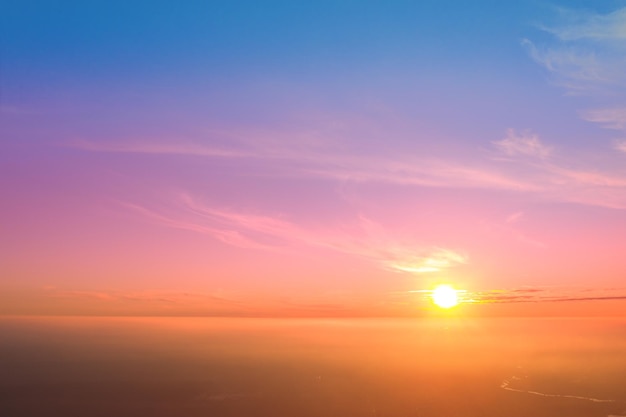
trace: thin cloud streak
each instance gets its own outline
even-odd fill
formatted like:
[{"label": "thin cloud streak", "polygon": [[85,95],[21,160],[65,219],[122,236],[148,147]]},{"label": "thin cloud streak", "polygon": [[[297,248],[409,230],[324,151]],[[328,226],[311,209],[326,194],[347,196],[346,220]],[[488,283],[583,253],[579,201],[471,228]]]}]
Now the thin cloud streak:
[{"label": "thin cloud streak", "polygon": [[30,291],[29,298],[39,311],[44,314],[56,314],[60,313],[75,315],[134,316],[239,316],[258,315],[267,310],[266,303],[254,302],[241,294],[225,293],[219,289],[212,292],[161,290],[147,289],[143,290],[79,289],[69,289],[53,287],[45,287],[38,290]]},{"label": "thin cloud streak", "polygon": [[148,290],[144,291],[116,291],[74,290],[64,290],[53,288],[45,290],[46,295],[53,298],[82,299],[92,299],[109,302],[124,302],[128,301],[133,302],[165,304],[180,304],[189,305],[193,303],[202,304],[219,304],[223,305],[242,304],[238,301],[226,299],[210,294],[206,294],[183,292],[173,292]]},{"label": "thin cloud streak", "polygon": [[206,225],[188,221],[176,219],[156,212],[139,205],[125,202],[120,202],[120,204],[140,214],[150,221],[173,228],[191,231],[198,233],[209,235],[218,240],[226,244],[242,248],[260,249],[269,250],[274,248],[270,246],[261,244],[244,236],[236,230],[231,230],[212,227]]},{"label": "thin cloud streak", "polygon": [[338,297],[328,294],[321,297],[313,295],[295,298],[287,297],[268,297],[252,292],[225,292],[218,290],[214,292],[181,291],[135,290],[71,290],[52,287],[39,289],[33,293],[44,311],[52,312],[59,308],[59,301],[65,306],[71,305],[72,314],[115,316],[139,315],[144,316],[172,316],[247,317],[348,317],[389,316],[395,313],[368,299]]},{"label": "thin cloud streak", "polygon": [[494,141],[493,144],[501,151],[510,156],[517,155],[523,155],[532,157],[545,158],[549,157],[552,150],[552,148],[542,143],[538,135],[527,132],[520,134],[516,132],[512,129],[508,129],[505,138],[498,141]]},{"label": "thin cloud streak", "polygon": [[570,46],[548,47],[541,47],[536,45],[528,39],[523,39],[522,45],[533,60],[551,73],[557,85],[564,87],[571,95],[582,95],[600,93],[608,86],[622,82],[622,75],[614,72],[612,63],[602,62],[595,53]]},{"label": "thin cloud streak", "polygon": [[313,148],[299,148],[292,145],[287,141],[266,147],[239,149],[214,148],[213,146],[190,144],[138,142],[129,144],[125,143],[99,143],[84,141],[66,142],[63,146],[94,152],[152,154],[208,157],[232,159],[248,159],[265,160],[274,162],[278,160],[297,162],[297,167],[290,167],[290,173],[299,173],[304,176],[313,176],[360,182],[369,181],[435,187],[481,188],[509,190],[533,190],[537,187],[488,168],[479,166],[474,166],[454,161],[426,157],[422,158],[402,156],[381,156],[375,157],[336,153],[335,149]]},{"label": "thin cloud streak", "polygon": [[372,260],[386,269],[398,272],[423,273],[437,272],[467,263],[468,255],[452,249],[396,240],[383,227],[364,217],[359,217],[356,226],[356,231],[351,232],[310,230],[279,218],[222,209],[216,209],[202,204],[187,194],[182,193],[178,199],[179,209],[175,215],[158,213],[145,207],[123,202],[123,206],[131,209],[149,220],[167,227],[178,228],[208,235],[228,245],[244,248],[278,251],[286,249],[293,244],[302,244],[331,250]]},{"label": "thin cloud streak", "polygon": [[600,124],[602,128],[618,130],[626,130],[626,108],[622,107],[616,108],[608,108],[589,110],[582,113],[583,119],[592,122]]},{"label": "thin cloud streak", "polygon": [[209,157],[240,158],[253,157],[253,155],[234,150],[211,147],[190,143],[183,143],[176,141],[159,143],[148,141],[141,141],[109,142],[105,143],[83,140],[75,140],[63,143],[62,146],[88,151],[96,152],[119,153],[154,154],[169,155],[179,155]]},{"label": "thin cloud streak", "polygon": [[538,288],[524,288],[504,290],[496,290],[469,292],[465,295],[464,302],[481,304],[492,303],[532,303],[555,302],[596,301],[626,300],[626,290],[619,291],[614,289],[610,290],[611,295],[606,294],[607,290],[589,289],[570,290],[564,289],[536,287]]},{"label": "thin cloud streak", "polygon": [[586,11],[577,11],[560,8],[559,13],[563,23],[559,26],[552,27],[542,26],[542,29],[554,35],[558,38],[564,41],[572,41],[586,39],[598,41],[626,41],[626,8],[619,9],[607,14],[599,14]]},{"label": "thin cloud streak", "polygon": [[[286,142],[266,148],[250,149],[225,149],[202,145],[152,144],[148,143],[127,145],[115,144],[80,144],[79,149],[95,152],[121,152],[169,155],[182,155],[239,160],[244,159],[254,159],[262,162],[260,169],[271,169],[274,176],[286,172],[291,176],[314,177],[342,182],[377,182],[420,187],[481,189],[497,191],[530,193],[549,200],[570,202],[616,209],[626,209],[626,174],[620,172],[615,174],[584,168],[571,168],[579,164],[561,157],[557,159],[552,147],[542,142],[538,135],[529,132],[517,133],[510,128],[504,138],[493,142],[496,157],[474,158],[472,165],[465,162],[407,155],[382,155],[376,157],[334,152],[333,150],[317,146],[313,148],[296,148]],[[496,155],[505,155],[505,160]],[[522,178],[519,173],[521,169],[524,173]]]},{"label": "thin cloud streak", "polygon": [[626,140],[616,140],[614,143],[614,148],[619,151],[622,152],[626,153]]},{"label": "thin cloud streak", "polygon": [[626,40],[626,8],[622,8],[607,14],[560,9],[557,24],[551,25],[539,25],[540,29],[553,35],[556,40],[549,46],[538,46],[526,38],[521,42],[533,60],[541,65],[554,75],[557,83],[565,88],[572,94],[613,94],[607,87],[626,86],[626,64],[622,58]]}]

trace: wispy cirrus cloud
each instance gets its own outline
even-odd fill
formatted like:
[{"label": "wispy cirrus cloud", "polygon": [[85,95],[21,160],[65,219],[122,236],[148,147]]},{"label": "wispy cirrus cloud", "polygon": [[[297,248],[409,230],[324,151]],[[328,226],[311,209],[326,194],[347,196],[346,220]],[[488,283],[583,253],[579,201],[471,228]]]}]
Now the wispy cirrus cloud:
[{"label": "wispy cirrus cloud", "polygon": [[614,148],[619,151],[622,152],[626,153],[626,140],[615,140],[614,143]]},{"label": "wispy cirrus cloud", "polygon": [[568,93],[574,95],[604,93],[607,88],[616,84],[623,84],[625,77],[617,69],[619,62],[616,58],[608,58],[600,57],[595,51],[573,46],[555,46],[549,47],[537,45],[528,39],[524,39],[521,44],[527,51],[531,58],[551,73],[556,84],[566,89]]},{"label": "wispy cirrus cloud", "polygon": [[160,142],[141,140],[136,141],[134,140],[115,142],[98,142],[79,139],[63,143],[63,146],[94,152],[125,153],[150,154],[179,155],[209,157],[240,158],[251,157],[255,155],[234,149],[221,148],[214,146],[206,146],[195,143],[177,140],[173,140],[166,142]]},{"label": "wispy cirrus cloud", "polygon": [[134,211],[149,220],[165,226],[192,231],[208,235],[228,245],[249,249],[276,250],[283,250],[293,245],[306,245],[358,256],[375,262],[384,268],[392,271],[423,274],[437,272],[467,263],[469,256],[460,251],[422,243],[407,241],[393,237],[383,227],[369,219],[360,216],[355,226],[349,231],[330,228],[326,230],[315,230],[303,227],[280,218],[208,206],[182,192],[177,199],[177,209],[164,213],[135,204],[121,203],[126,207]]},{"label": "wispy cirrus cloud", "polygon": [[[405,317],[414,317],[422,311],[423,305],[415,304],[414,294],[403,292],[379,294],[375,297],[354,293],[337,293],[329,292],[288,296],[273,296],[252,291],[224,291],[218,290],[213,292],[153,290],[110,290],[98,289],[84,290],[50,287],[33,290],[29,294],[37,304],[36,314],[54,314],[113,316],[159,316],[174,317],[181,316],[204,317]],[[6,294],[0,294],[0,299]],[[7,307],[1,304],[2,309]]]},{"label": "wispy cirrus cloud", "polygon": [[406,256],[396,262],[390,261],[389,263],[391,268],[407,272],[423,273],[432,272],[437,272],[450,267],[467,263],[468,259],[467,255],[452,250],[441,248],[434,248],[431,253],[426,256]]},{"label": "wispy cirrus cloud", "polygon": [[168,227],[196,232],[209,235],[226,244],[243,248],[260,249],[270,249],[273,247],[258,242],[241,234],[238,230],[216,227],[207,224],[190,221],[154,211],[140,205],[132,203],[122,202],[119,204],[140,214],[149,220]]},{"label": "wispy cirrus cloud", "polygon": [[56,314],[60,311],[78,315],[126,316],[130,315],[153,316],[194,316],[267,317],[330,317],[374,315],[381,312],[370,304],[357,300],[325,294],[321,296],[307,296],[294,299],[287,297],[262,297],[257,293],[237,292],[217,290],[213,292],[152,290],[109,290],[99,289],[83,290],[47,287],[30,293],[37,298],[39,311],[48,314]]},{"label": "wispy cirrus cloud", "polygon": [[583,118],[588,121],[600,124],[604,128],[618,130],[626,130],[626,107],[620,107],[618,108],[608,108],[588,110],[582,113]]},{"label": "wispy cirrus cloud", "polygon": [[[529,40],[523,40],[523,45],[534,60],[552,73],[557,84],[561,85],[571,94],[588,95],[601,98],[610,103],[606,106],[582,111],[580,116],[585,120],[597,124],[602,128],[620,131],[626,134],[626,107],[623,102],[626,91],[626,61],[623,56],[626,51],[626,6],[608,13],[599,13],[586,10],[557,9],[557,20],[555,24],[538,26],[544,31],[553,35],[553,41],[545,45],[537,45]],[[613,141],[613,149],[623,152],[626,147],[622,138]]]},{"label": "wispy cirrus cloud", "polygon": [[496,148],[508,156],[519,155],[542,158],[547,158],[552,151],[552,148],[542,143],[538,135],[530,132],[525,132],[519,133],[512,129],[508,129],[506,133],[506,137],[500,140],[492,142]]},{"label": "wispy cirrus cloud", "polygon": [[220,159],[239,167],[250,163],[256,170],[267,171],[264,175],[317,178],[340,182],[393,184],[414,187],[480,189],[493,191],[529,193],[543,199],[614,208],[626,208],[626,171],[605,171],[594,166],[585,167],[585,161],[569,157],[564,152],[557,155],[554,147],[543,141],[537,133],[508,129],[503,138],[491,143],[497,154],[480,153],[470,158],[437,158],[383,150],[377,154],[362,154],[348,147],[340,149],[317,142],[313,145],[294,145],[290,140],[264,142],[259,138],[261,145],[250,146],[255,133],[245,141],[214,148],[209,140],[207,144],[165,143],[135,142],[130,144],[78,142],[65,145],[93,152],[118,152],[142,154],[156,154],[175,157],[188,156]]},{"label": "wispy cirrus cloud", "polygon": [[150,154],[177,156],[191,156],[239,160],[246,159],[271,163],[274,169],[280,170],[280,163],[286,164],[290,175],[311,176],[343,181],[366,182],[375,182],[432,187],[473,188],[526,190],[536,188],[532,184],[483,165],[425,156],[419,157],[412,155],[382,152],[376,156],[364,155],[349,149],[338,150],[333,147],[315,146],[302,146],[287,138],[282,141],[265,139],[266,132],[246,132],[251,136],[231,143],[230,147],[215,147],[209,139],[205,145],[173,140],[166,142],[138,141],[122,142],[93,142],[84,140],[65,142],[63,146],[94,152]]},{"label": "wispy cirrus cloud", "polygon": [[46,288],[45,293],[48,297],[70,299],[83,299],[87,300],[91,299],[109,302],[136,302],[147,303],[170,304],[181,304],[191,305],[192,303],[203,304],[236,304],[236,301],[227,299],[210,294],[193,293],[185,292],[175,292],[148,290],[140,291],[122,291],[92,290],[67,290],[55,288]]},{"label": "wispy cirrus cloud", "polygon": [[[612,108],[606,108],[589,110],[582,112],[582,116],[585,120],[599,124],[602,128],[620,131],[622,135],[626,134],[626,107],[616,107]],[[615,139],[613,142],[613,148],[620,152],[626,152],[626,139]]]},{"label": "wispy cirrus cloud", "polygon": [[[99,315],[112,316],[167,316],[190,315],[227,316],[250,315],[264,311],[264,305],[239,294],[224,291],[217,289],[212,292],[143,289],[90,289],[63,288],[52,286],[46,286],[39,289],[32,289],[25,293],[29,301],[24,311],[34,311],[41,314]],[[8,310],[12,310],[9,302]]]},{"label": "wispy cirrus cloud", "polygon": [[623,58],[626,42],[625,32],[626,22],[626,8],[621,8],[607,14],[561,8],[557,12],[556,23],[549,25],[539,25],[540,29],[553,35],[553,42],[547,45],[538,45],[527,39],[523,40],[522,44],[534,60],[553,74],[557,83],[567,89],[570,94],[581,94],[614,93],[614,87],[626,87],[626,62]]},{"label": "wispy cirrus cloud", "polygon": [[[530,183],[537,187],[536,191],[530,191],[541,197],[547,199],[615,209],[626,209],[626,170],[618,170],[608,171],[598,168],[594,165],[585,166],[584,160],[569,157],[565,154],[555,154],[552,147],[543,143],[537,134],[527,133],[521,135],[510,129],[504,140],[492,142],[496,148],[510,157],[509,163],[514,164],[518,168],[522,168]],[[602,157],[610,161],[610,155]]]},{"label": "wispy cirrus cloud", "polygon": [[464,302],[471,303],[524,303],[557,302],[592,301],[626,300],[626,289],[598,289],[588,288],[584,289],[578,288],[573,289],[552,287],[525,287],[513,289],[498,289],[483,291],[468,292],[464,294]]},{"label": "wispy cirrus cloud", "polygon": [[551,33],[563,41],[572,41],[586,39],[598,41],[626,41],[626,8],[621,8],[609,13],[604,14],[596,13],[589,11],[578,11],[561,8],[557,10],[562,24],[550,27],[542,26],[544,30]]},{"label": "wispy cirrus cloud", "polygon": [[[607,301],[615,301],[626,300],[626,288],[620,289],[612,288],[608,289],[594,288],[579,288],[551,287],[525,287],[506,289],[495,289],[474,291],[466,290],[457,290],[457,295],[459,302],[472,305],[491,304],[547,303],[564,302]],[[433,290],[414,290],[407,292],[410,294],[416,294],[425,302],[430,302],[432,297]]]}]

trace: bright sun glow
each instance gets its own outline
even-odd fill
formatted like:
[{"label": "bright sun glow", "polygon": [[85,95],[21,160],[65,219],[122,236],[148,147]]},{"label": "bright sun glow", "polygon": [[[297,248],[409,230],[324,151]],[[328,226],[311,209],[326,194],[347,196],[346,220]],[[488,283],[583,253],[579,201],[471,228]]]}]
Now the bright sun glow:
[{"label": "bright sun glow", "polygon": [[457,290],[448,285],[440,285],[432,291],[432,298],[434,303],[438,306],[442,308],[450,308],[455,306],[459,303],[458,299]]}]

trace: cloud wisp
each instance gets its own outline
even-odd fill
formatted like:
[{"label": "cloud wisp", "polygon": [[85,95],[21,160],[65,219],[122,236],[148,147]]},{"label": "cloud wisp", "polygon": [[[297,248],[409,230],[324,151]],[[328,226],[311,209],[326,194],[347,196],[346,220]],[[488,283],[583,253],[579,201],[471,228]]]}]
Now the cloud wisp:
[{"label": "cloud wisp", "polygon": [[116,291],[94,290],[65,290],[54,288],[45,288],[45,293],[48,297],[64,299],[75,299],[96,300],[110,302],[126,302],[149,303],[164,305],[173,305],[180,304],[191,305],[196,304],[201,305],[219,305],[223,306],[240,304],[240,302],[228,299],[211,294],[206,294],[183,292],[156,291],[152,290],[136,291]]},{"label": "cloud wisp", "polygon": [[553,27],[541,26],[544,30],[551,33],[559,39],[565,41],[587,40],[613,42],[619,42],[626,41],[626,8],[621,8],[606,14],[601,14],[588,11],[576,11],[562,8],[558,10],[562,24]]},{"label": "cloud wisp", "polygon": [[191,156],[224,160],[236,167],[251,165],[265,175],[314,178],[339,182],[391,184],[412,187],[471,189],[523,193],[536,196],[541,199],[590,205],[619,209],[626,209],[626,172],[619,171],[613,172],[585,166],[584,162],[555,151],[554,147],[547,144],[535,133],[528,131],[519,132],[509,128],[502,139],[492,141],[492,150],[462,159],[449,158],[445,159],[393,152],[383,148],[378,154],[361,154],[357,150],[345,149],[339,150],[334,147],[317,143],[313,146],[294,145],[290,140],[263,141],[262,136],[257,142],[268,146],[249,146],[249,142],[255,142],[254,133],[245,141],[226,147],[215,148],[210,144],[161,143],[137,142],[131,144],[75,142],[66,145],[87,151],[98,152],[148,154],[175,157]]},{"label": "cloud wisp", "polygon": [[62,311],[78,314],[114,316],[200,316],[223,317],[317,317],[366,316],[381,313],[372,306],[359,300],[340,299],[329,294],[321,299],[313,295],[295,299],[288,297],[269,297],[254,292],[228,291],[217,290],[212,292],[161,290],[80,290],[46,287],[32,292],[31,296],[37,300],[38,308],[46,313]]},{"label": "cloud wisp", "polygon": [[[456,293],[459,304],[466,306],[468,313],[489,314],[497,311],[518,314],[523,310],[527,314],[531,311],[549,311],[553,314],[568,316],[574,314],[580,305],[575,303],[587,303],[587,312],[595,308],[596,313],[602,315],[615,315],[622,316],[620,307],[626,302],[626,288],[612,288],[608,289],[596,288],[577,288],[556,286],[554,287],[524,287],[507,289],[474,290],[456,289]],[[431,305],[433,294],[432,288],[392,293],[396,298],[404,301],[411,300],[418,305]],[[589,303],[593,303],[595,307],[589,307]]]},{"label": "cloud wisp", "polygon": [[626,130],[626,107],[621,107],[617,108],[606,108],[589,110],[582,113],[582,117],[586,120],[592,122],[597,123],[604,128],[622,131]]},{"label": "cloud wisp", "polygon": [[552,148],[542,143],[538,135],[530,132],[517,133],[514,129],[508,129],[505,138],[493,142],[494,146],[505,154],[511,156],[520,155],[539,158],[543,159],[549,157],[552,151]]},{"label": "cloud wisp", "polygon": [[615,141],[614,142],[614,148],[620,152],[622,152],[626,153],[626,140],[617,140]]},{"label": "cloud wisp", "polygon": [[598,289],[573,289],[534,287],[527,288],[507,289],[469,292],[466,293],[464,302],[480,304],[497,303],[525,303],[558,302],[595,301],[626,300],[626,289],[620,290],[612,289],[608,290]]},{"label": "cloud wisp", "polygon": [[553,35],[553,40],[547,45],[537,45],[526,38],[522,43],[533,60],[548,70],[554,77],[557,84],[565,88],[569,94],[591,96],[608,104],[604,106],[585,110],[580,113],[583,120],[598,124],[601,128],[619,131],[622,137],[613,140],[613,149],[621,153],[626,149],[623,138],[626,133],[626,103],[624,99],[626,92],[626,61],[623,56],[626,51],[626,6],[609,13],[601,13],[563,9],[557,9],[558,17],[556,24],[539,26],[542,30]]},{"label": "cloud wisp", "polygon": [[[241,159],[265,162],[279,170],[282,162],[288,169],[290,175],[298,175],[306,177],[320,177],[334,180],[360,182],[373,182],[430,187],[499,189],[504,190],[534,190],[536,186],[487,166],[425,156],[419,157],[412,155],[381,152],[377,155],[364,155],[348,149],[340,152],[332,147],[302,147],[287,139],[269,141],[263,136],[259,137],[257,133],[248,133],[252,136],[237,142],[231,148],[215,146],[211,144],[188,143],[179,141],[161,142],[156,143],[149,141],[126,143],[113,142],[99,143],[82,140],[64,143],[64,146],[92,152],[150,154],[177,156],[189,156],[235,160],[242,164]],[[248,144],[256,143],[255,147]]]},{"label": "cloud wisp", "polygon": [[376,262],[384,268],[393,271],[420,274],[437,272],[467,263],[468,255],[460,251],[433,245],[402,240],[393,237],[380,225],[360,215],[352,230],[330,228],[325,230],[306,228],[280,218],[225,209],[218,209],[204,204],[182,192],[177,199],[177,208],[168,213],[160,213],[139,205],[123,203],[124,207],[133,210],[148,220],[164,226],[192,231],[208,235],[226,244],[247,249],[257,249],[273,251],[286,250],[295,245],[305,245],[325,249],[356,256]]},{"label": "cloud wisp", "polygon": [[533,59],[553,74],[557,83],[566,88],[570,94],[612,94],[615,88],[626,88],[626,61],[622,60],[626,44],[625,29],[626,25],[626,8],[621,8],[606,14],[560,8],[557,12],[557,23],[550,25],[539,25],[540,29],[552,35],[554,40],[550,45],[538,45],[527,39],[523,40],[522,44]]},{"label": "cloud wisp", "polygon": [[590,110],[580,113],[584,120],[599,124],[603,128],[620,132],[621,138],[613,140],[613,149],[621,153],[626,151],[626,140],[622,138],[626,135],[626,107],[610,107],[604,108]]}]

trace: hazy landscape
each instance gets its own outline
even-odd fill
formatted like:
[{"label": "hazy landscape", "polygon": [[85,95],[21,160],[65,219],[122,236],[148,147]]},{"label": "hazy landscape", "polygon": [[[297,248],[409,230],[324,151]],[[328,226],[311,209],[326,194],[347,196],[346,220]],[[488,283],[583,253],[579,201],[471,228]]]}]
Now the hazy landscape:
[{"label": "hazy landscape", "polygon": [[622,319],[356,319],[326,320],[312,319],[160,318],[11,318],[0,321],[0,369],[0,413],[7,416],[210,416],[531,416],[605,416],[626,414],[626,322]]}]

